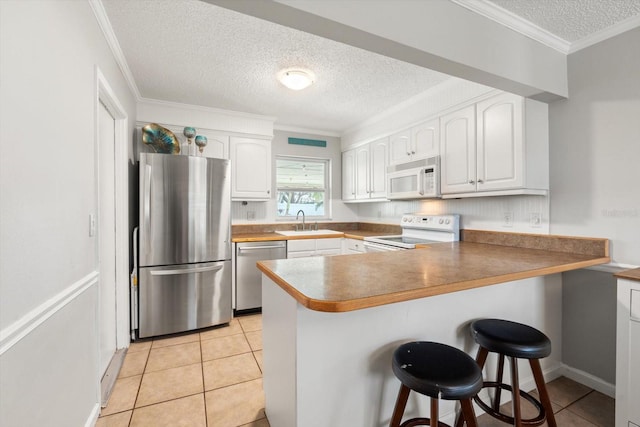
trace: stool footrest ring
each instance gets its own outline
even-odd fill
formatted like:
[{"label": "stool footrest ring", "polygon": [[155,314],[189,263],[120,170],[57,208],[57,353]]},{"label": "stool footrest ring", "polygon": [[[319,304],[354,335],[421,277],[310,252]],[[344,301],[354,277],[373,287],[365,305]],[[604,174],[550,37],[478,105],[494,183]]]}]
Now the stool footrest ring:
[{"label": "stool footrest ring", "polygon": [[[407,420],[400,425],[400,427],[404,427],[425,426],[429,426],[430,424],[430,419],[428,418],[414,418]],[[451,427],[446,424],[442,422],[438,421],[438,427]]]},{"label": "stool footrest ring", "polygon": [[[536,407],[538,414],[535,418],[527,419],[522,419],[522,426],[537,426],[542,424],[546,419],[546,412],[540,401],[525,391],[519,390],[520,396]],[[514,426],[514,418],[501,412],[496,411],[480,399],[479,395],[475,395],[474,400],[486,413],[499,420]],[[508,384],[496,382],[483,382],[483,388],[499,388],[511,392],[513,400],[513,388]]]}]

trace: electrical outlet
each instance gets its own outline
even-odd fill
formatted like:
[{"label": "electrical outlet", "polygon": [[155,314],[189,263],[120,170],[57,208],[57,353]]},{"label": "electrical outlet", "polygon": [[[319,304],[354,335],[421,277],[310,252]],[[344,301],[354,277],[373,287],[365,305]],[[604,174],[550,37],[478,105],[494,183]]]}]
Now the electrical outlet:
[{"label": "electrical outlet", "polygon": [[513,220],[514,222],[513,212],[504,212],[503,215],[503,227],[513,227]]},{"label": "electrical outlet", "polygon": [[535,228],[540,228],[542,223],[541,216],[542,215],[538,212],[532,212],[530,215],[530,227]]},{"label": "electrical outlet", "polygon": [[255,220],[255,211],[247,211],[247,220]]}]

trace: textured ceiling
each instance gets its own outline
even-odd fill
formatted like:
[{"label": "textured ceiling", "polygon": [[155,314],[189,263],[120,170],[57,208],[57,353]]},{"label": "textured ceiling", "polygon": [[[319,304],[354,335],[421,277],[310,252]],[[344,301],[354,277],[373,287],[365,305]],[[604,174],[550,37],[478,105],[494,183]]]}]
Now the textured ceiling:
[{"label": "textured ceiling", "polygon": [[630,17],[640,14],[640,0],[490,0],[495,4],[569,42],[575,42],[620,22]]},{"label": "textured ceiling", "polygon": [[[321,130],[338,134],[385,110],[452,78],[426,69],[196,0],[101,0],[142,98],[147,98],[273,116],[277,118],[276,125]],[[640,0],[478,0],[501,7],[569,42],[574,42],[640,13]],[[275,79],[280,69],[297,66],[307,68],[316,74],[316,84],[298,93],[285,88]]]},{"label": "textured ceiling", "polygon": [[[198,1],[153,0],[149,1],[103,0],[103,4],[141,95],[147,98],[274,116],[280,125],[340,132],[445,80],[450,77],[423,68]],[[276,80],[276,74],[281,69],[295,66],[306,67],[315,73],[316,83],[309,88],[298,92],[287,89]]]}]

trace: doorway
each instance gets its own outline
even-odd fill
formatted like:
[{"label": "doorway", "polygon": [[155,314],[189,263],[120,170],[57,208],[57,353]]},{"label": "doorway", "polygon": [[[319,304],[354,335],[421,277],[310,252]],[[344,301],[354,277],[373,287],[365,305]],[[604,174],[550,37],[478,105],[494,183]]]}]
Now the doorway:
[{"label": "doorway", "polygon": [[100,101],[98,117],[98,217],[98,233],[99,291],[99,323],[100,327],[99,336],[99,365],[101,377],[104,375],[116,351],[116,332],[117,328],[116,313],[115,240],[116,236],[115,209],[116,202],[115,195],[115,120],[104,104]]},{"label": "doorway", "polygon": [[104,76],[96,66],[95,141],[95,202],[97,217],[96,232],[96,250],[97,268],[99,275],[96,306],[96,342],[97,398],[104,405],[110,393],[129,343],[129,279],[128,175],[129,145],[127,115]]}]

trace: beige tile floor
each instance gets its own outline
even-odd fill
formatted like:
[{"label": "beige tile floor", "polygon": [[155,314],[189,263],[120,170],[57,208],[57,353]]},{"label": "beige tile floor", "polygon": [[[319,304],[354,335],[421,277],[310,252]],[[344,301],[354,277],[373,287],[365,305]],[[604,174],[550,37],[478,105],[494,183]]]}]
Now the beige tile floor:
[{"label": "beige tile floor", "polygon": [[101,412],[96,427],[179,427],[270,427],[264,412],[264,396],[262,386],[262,322],[260,314],[235,318],[226,326],[192,333],[136,342],[130,346],[107,406]]},{"label": "beige tile floor", "polygon": [[[107,406],[102,411],[96,427],[179,427],[270,427],[264,412],[264,396],[262,388],[262,320],[260,314],[235,318],[226,326],[193,333],[137,342],[131,345]],[[547,384],[558,427],[614,427],[614,400],[598,392],[564,377],[561,377]],[[507,425],[483,414],[479,419],[479,427],[496,427]],[[531,417],[533,408],[525,401],[522,409],[525,416]],[[504,412],[509,413],[509,405],[505,404]]]},{"label": "beige tile floor", "polygon": [[[559,427],[614,427],[614,399],[571,380],[565,377],[561,377],[548,383],[547,388],[554,411],[556,423]],[[485,414],[478,418],[478,427],[499,427],[507,425]],[[523,400],[522,409],[524,418],[531,418],[537,415],[533,406]],[[504,404],[501,411],[510,415],[511,411],[510,404]],[[537,393],[531,392],[536,398]],[[545,422],[542,426],[548,426]]]}]

